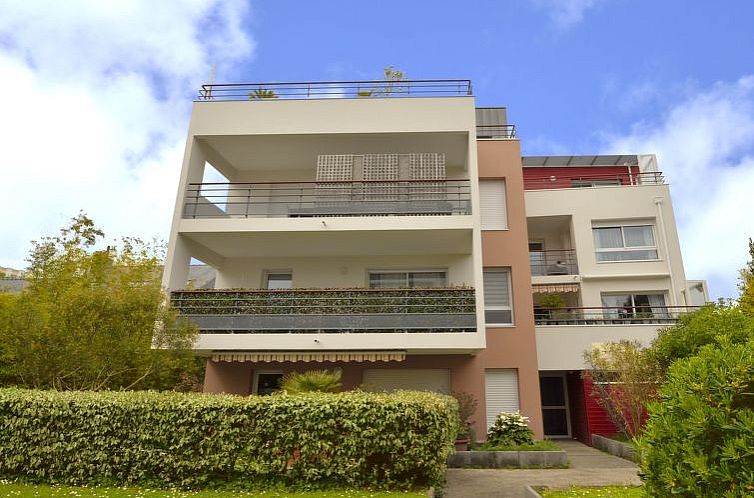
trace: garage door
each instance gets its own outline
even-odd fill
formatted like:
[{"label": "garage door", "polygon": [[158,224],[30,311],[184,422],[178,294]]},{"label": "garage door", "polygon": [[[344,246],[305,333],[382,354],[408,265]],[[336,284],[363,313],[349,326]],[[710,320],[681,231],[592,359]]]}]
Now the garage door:
[{"label": "garage door", "polygon": [[450,393],[450,370],[446,369],[365,369],[363,375],[364,390],[373,391],[414,390]]},{"label": "garage door", "polygon": [[519,410],[519,401],[518,378],[517,369],[489,369],[485,371],[485,386],[486,408],[487,428],[489,429],[494,423],[496,416],[501,412],[514,412]]}]

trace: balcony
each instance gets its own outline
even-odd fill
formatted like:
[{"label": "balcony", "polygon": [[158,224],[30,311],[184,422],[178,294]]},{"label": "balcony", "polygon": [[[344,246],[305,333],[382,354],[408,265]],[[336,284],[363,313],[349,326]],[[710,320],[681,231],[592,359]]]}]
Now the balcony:
[{"label": "balcony", "polygon": [[252,183],[189,183],[184,204],[183,217],[192,219],[203,218],[291,218],[365,216],[434,216],[467,215],[471,214],[470,180],[392,181],[373,181],[287,182]]},{"label": "balcony", "polygon": [[630,171],[619,167],[620,171],[600,171],[608,168],[595,168],[594,173],[584,174],[584,168],[579,168],[578,172],[574,171],[556,171],[556,168],[541,168],[524,167],[524,190],[538,190],[572,188],[580,188],[649,185],[665,185],[663,173],[659,172],[644,172]]},{"label": "balcony", "polygon": [[476,332],[475,292],[473,288],[453,288],[407,289],[307,289],[275,290],[184,290],[171,292],[171,301],[181,316],[188,318],[198,326],[202,334],[308,334],[391,333],[443,333]]},{"label": "balcony", "polygon": [[472,96],[471,81],[462,79],[434,79],[432,80],[387,80],[341,81],[240,83],[222,84],[204,84],[198,92],[197,101],[250,101],[260,100],[269,101],[277,99],[288,100],[309,99],[382,98],[419,97],[439,97]]},{"label": "balcony", "polygon": [[496,124],[494,125],[476,125],[476,135],[477,139],[516,139],[516,130],[514,124]]},{"label": "balcony", "polygon": [[570,249],[566,250],[554,250],[530,251],[529,254],[532,276],[548,276],[571,275],[578,275],[578,268],[575,250]]},{"label": "balcony", "polygon": [[570,325],[589,326],[653,324],[658,325],[674,324],[682,314],[697,310],[699,307],[689,306],[672,306],[638,307],[567,307],[550,309],[540,308],[535,308],[535,325]]}]

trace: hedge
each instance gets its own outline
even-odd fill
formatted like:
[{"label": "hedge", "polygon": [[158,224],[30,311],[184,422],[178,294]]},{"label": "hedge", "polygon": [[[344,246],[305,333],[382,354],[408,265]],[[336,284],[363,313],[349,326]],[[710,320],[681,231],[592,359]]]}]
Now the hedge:
[{"label": "hedge", "polygon": [[701,349],[698,356],[676,362],[671,366],[666,384],[660,390],[660,401],[649,405],[650,416],[643,436],[639,441],[642,470],[648,497],[690,497],[726,498],[754,496],[754,341],[743,344],[710,345]]},{"label": "hedge", "polygon": [[193,489],[208,487],[251,488],[263,483],[306,488],[338,487],[407,488],[440,484],[458,426],[457,403],[452,397],[417,392],[381,393],[351,392],[335,394],[323,393],[243,397],[226,395],[142,392],[70,392],[0,389],[0,477],[19,477],[30,481],[75,484],[139,485]]}]

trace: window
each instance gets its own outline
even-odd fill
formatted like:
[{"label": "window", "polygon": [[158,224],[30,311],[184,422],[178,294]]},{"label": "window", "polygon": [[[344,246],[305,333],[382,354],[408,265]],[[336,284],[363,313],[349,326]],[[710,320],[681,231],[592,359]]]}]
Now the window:
[{"label": "window", "polygon": [[479,181],[480,196],[481,230],[507,230],[506,190],[505,181],[501,180],[487,181]]},{"label": "window", "polygon": [[513,324],[510,290],[510,269],[506,268],[488,268],[483,271],[484,300],[485,308],[485,321],[488,325],[509,324]]},{"label": "window", "polygon": [[444,271],[379,271],[379,272],[369,272],[369,288],[434,288],[447,287],[447,273]]},{"label": "window", "polygon": [[601,262],[607,262],[641,260],[654,260],[659,258],[655,240],[653,225],[622,225],[620,226],[602,226],[593,228],[593,234],[596,253],[596,261]]},{"label": "window", "polygon": [[265,275],[265,285],[266,289],[270,290],[281,289],[292,289],[292,272],[274,271],[276,272],[268,271]]},{"label": "window", "polygon": [[601,296],[602,304],[605,309],[604,314],[606,318],[640,318],[667,317],[668,313],[665,303],[665,297],[664,293],[630,294],[603,294]]},{"label": "window", "polygon": [[260,371],[262,372],[255,372],[253,390],[253,392],[259,395],[269,395],[277,391],[279,391],[284,374],[281,372]]}]

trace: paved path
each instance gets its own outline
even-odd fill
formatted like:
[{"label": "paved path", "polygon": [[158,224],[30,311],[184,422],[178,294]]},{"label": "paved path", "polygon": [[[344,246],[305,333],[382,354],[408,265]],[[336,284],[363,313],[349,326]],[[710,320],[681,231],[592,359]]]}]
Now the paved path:
[{"label": "paved path", "polygon": [[444,496],[450,498],[522,498],[524,485],[558,487],[568,487],[572,485],[610,485],[633,484],[637,485],[641,483],[637,475],[637,466],[626,460],[608,454],[574,441],[555,441],[567,452],[570,465],[569,469],[446,469],[447,484]]}]

